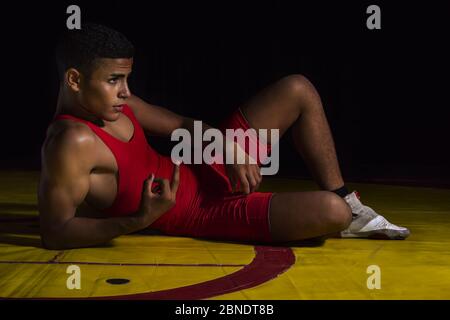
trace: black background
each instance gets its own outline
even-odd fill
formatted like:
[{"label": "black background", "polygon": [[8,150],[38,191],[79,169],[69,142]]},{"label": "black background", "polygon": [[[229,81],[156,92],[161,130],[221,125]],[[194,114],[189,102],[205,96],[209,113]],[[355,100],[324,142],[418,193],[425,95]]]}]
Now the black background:
[{"label": "black background", "polygon": [[[0,169],[40,169],[40,147],[45,137],[45,130],[55,112],[58,82],[53,52],[57,38],[66,26],[66,7],[71,4],[79,4],[83,21],[92,21],[106,24],[124,33],[134,44],[137,50],[132,78],[130,84],[132,92],[152,103],[160,105],[178,113],[200,119],[214,126],[224,117],[264,87],[284,76],[291,74],[303,74],[313,82],[320,94],[334,135],[340,162],[347,181],[366,181],[415,182],[434,185],[450,185],[450,156],[448,139],[450,135],[449,91],[450,53],[448,48],[450,16],[450,5],[443,2],[412,3],[405,1],[385,2],[343,1],[248,2],[214,1],[204,2],[130,1],[12,2],[2,7],[2,115],[1,128],[2,150]],[[293,150],[290,139],[286,138],[280,143],[281,163],[280,176],[310,177],[303,162]],[[381,7],[381,30],[368,30],[366,26],[366,9],[372,3]],[[160,152],[167,152],[166,140],[149,139]]]}]

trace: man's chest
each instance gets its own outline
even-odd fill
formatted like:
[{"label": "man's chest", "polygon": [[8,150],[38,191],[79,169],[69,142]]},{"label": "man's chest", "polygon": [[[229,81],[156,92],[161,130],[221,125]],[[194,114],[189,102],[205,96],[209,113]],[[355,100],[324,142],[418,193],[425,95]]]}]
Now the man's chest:
[{"label": "man's chest", "polygon": [[118,190],[118,178],[119,174],[118,165],[115,157],[111,150],[106,146],[102,140],[97,137],[96,159],[96,163],[89,176],[89,190],[85,200],[89,205],[97,209],[104,209],[110,207],[114,201]]},{"label": "man's chest", "polygon": [[[99,136],[96,136],[96,152],[95,159],[96,159],[94,168],[91,170],[89,178],[89,190],[85,200],[90,206],[96,209],[104,209],[110,207],[115,200],[118,189],[119,173],[117,160],[112,151]],[[134,128],[130,121],[127,117],[121,117],[114,126],[104,128],[104,131],[110,135],[115,139],[125,142],[131,139],[134,133]]]}]

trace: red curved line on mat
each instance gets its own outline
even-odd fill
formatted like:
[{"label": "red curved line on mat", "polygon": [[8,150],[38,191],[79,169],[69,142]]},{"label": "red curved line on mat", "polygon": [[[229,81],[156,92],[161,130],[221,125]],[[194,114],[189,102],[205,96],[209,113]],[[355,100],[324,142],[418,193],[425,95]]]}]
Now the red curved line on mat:
[{"label": "red curved line on mat", "polygon": [[290,247],[275,247],[255,246],[255,252],[256,254],[252,262],[241,269],[229,275],[209,281],[183,287],[147,293],[107,297],[95,297],[89,299],[102,300],[114,300],[118,299],[123,300],[184,300],[204,299],[253,287],[270,280],[276,277],[291,267],[295,262],[295,256]]},{"label": "red curved line on mat", "polygon": [[[291,267],[295,262],[295,256],[290,247],[277,247],[255,246],[255,256],[251,263],[245,266],[241,269],[229,275],[208,281],[192,285],[165,290],[137,294],[114,296],[95,297],[87,298],[30,298],[24,300],[83,300],[87,299],[92,300],[189,300],[204,299],[253,287],[268,281],[276,277]],[[5,298],[8,300],[16,298]]]}]

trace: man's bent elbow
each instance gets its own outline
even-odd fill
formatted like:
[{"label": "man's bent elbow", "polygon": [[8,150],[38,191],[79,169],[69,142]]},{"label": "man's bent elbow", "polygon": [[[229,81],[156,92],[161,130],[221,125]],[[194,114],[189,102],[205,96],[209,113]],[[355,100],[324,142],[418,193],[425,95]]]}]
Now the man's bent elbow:
[{"label": "man's bent elbow", "polygon": [[44,232],[41,231],[41,242],[42,246],[44,249],[53,250],[61,250],[66,249],[62,242],[57,239],[57,237],[48,233]]},{"label": "man's bent elbow", "polygon": [[75,248],[76,247],[72,245],[66,241],[68,240],[63,238],[61,234],[58,234],[58,232],[53,232],[41,230],[41,243],[43,248],[50,250],[62,250]]}]

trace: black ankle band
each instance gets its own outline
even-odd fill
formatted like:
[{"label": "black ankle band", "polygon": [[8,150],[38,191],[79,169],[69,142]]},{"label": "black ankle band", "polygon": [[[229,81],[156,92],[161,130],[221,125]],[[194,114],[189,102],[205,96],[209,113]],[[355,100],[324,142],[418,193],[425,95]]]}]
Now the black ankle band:
[{"label": "black ankle band", "polygon": [[332,192],[336,193],[338,195],[343,198],[350,193],[345,185],[335,190],[332,190]]}]

